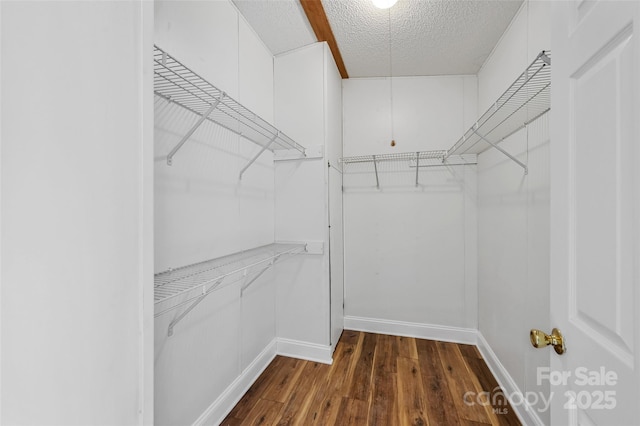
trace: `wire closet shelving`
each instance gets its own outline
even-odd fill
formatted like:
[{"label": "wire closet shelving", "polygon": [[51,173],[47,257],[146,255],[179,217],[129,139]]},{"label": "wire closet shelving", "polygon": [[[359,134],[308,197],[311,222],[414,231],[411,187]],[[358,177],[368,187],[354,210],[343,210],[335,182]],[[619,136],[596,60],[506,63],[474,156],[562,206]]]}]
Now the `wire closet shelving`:
[{"label": "wire closet shelving", "polygon": [[529,124],[550,110],[551,68],[551,55],[549,51],[542,51],[521,75],[449,150],[412,152],[391,154],[344,157],[339,160],[346,174],[350,168],[354,172],[353,164],[373,164],[373,171],[376,176],[376,188],[380,187],[379,174],[382,170],[381,166],[386,163],[396,163],[395,170],[408,170],[415,166],[415,182],[417,187],[420,167],[429,167],[476,164],[477,155],[491,148],[495,148],[522,167],[528,173],[527,165],[509,153],[499,145],[503,140]]},{"label": "wire closet shelving", "polygon": [[155,318],[177,308],[186,307],[170,324],[168,330],[168,335],[172,336],[175,325],[180,321],[208,295],[227,284],[244,280],[240,290],[243,292],[274,264],[289,257],[306,251],[306,244],[300,243],[273,243],[222,257],[158,273],[154,277],[154,304]]},{"label": "wire closet shelving", "polygon": [[262,148],[240,173],[240,179],[246,169],[266,150],[295,150],[306,156],[305,148],[282,132],[229,96],[223,91],[212,84],[157,46],[154,46],[154,93],[159,96],[190,111],[199,117],[190,129],[167,155],[167,163],[171,166],[174,156],[203,122],[207,120],[235,133],[258,145]]},{"label": "wire closet shelving", "polygon": [[376,188],[380,188],[380,174],[397,172],[401,173],[409,171],[415,175],[415,185],[418,186],[419,182],[419,171],[424,168],[435,167],[461,165],[476,164],[475,156],[457,156],[451,157],[445,161],[444,158],[447,152],[444,150],[436,150],[432,151],[424,151],[401,153],[397,153],[378,155],[369,155],[345,157],[339,160],[342,165],[344,174],[357,173],[365,173],[373,171],[375,175]]},{"label": "wire closet shelving", "polygon": [[478,120],[447,152],[445,159],[451,155],[471,153],[478,154],[494,147],[524,168],[526,174],[528,170],[526,165],[507,152],[498,145],[503,140],[529,124],[545,113],[550,110],[551,66],[551,55],[549,51],[542,51],[529,66],[516,80]]}]

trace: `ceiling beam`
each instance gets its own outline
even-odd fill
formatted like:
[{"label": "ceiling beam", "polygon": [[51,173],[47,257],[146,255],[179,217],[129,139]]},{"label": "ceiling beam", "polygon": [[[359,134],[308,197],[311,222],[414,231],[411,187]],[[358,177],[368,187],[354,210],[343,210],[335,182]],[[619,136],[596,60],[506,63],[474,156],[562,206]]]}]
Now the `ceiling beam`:
[{"label": "ceiling beam", "polygon": [[324,9],[320,0],[299,0],[318,41],[321,42],[327,42],[333,55],[336,64],[342,78],[345,79],[349,78],[348,74],[335,38],[329,23]]}]

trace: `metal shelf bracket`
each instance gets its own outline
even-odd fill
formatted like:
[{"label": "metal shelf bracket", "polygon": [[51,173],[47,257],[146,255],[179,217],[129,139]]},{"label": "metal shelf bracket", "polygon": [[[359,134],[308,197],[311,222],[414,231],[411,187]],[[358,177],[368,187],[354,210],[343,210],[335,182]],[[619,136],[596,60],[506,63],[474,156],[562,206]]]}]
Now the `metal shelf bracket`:
[{"label": "metal shelf bracket", "polygon": [[375,173],[376,181],[376,188],[379,189],[380,189],[378,171],[376,157],[376,155],[373,155],[373,161]]},{"label": "metal shelf bracket", "polygon": [[416,152],[416,171],[415,182],[415,186],[418,187],[419,169],[419,152]]},{"label": "metal shelf bracket", "polygon": [[551,64],[551,59],[548,54],[548,51],[543,51],[540,55],[540,59],[548,66],[552,65]]},{"label": "metal shelf bracket", "polygon": [[198,298],[187,308],[177,317],[169,324],[168,331],[168,336],[172,336],[175,325],[181,321],[188,313],[196,307],[199,303],[203,301],[205,297],[215,290],[222,282],[224,280],[224,276],[218,280],[214,282],[214,283],[208,290],[204,290],[204,285],[203,287],[203,291],[202,295]]},{"label": "metal shelf bracket", "polygon": [[275,258],[265,267],[252,278],[241,287],[241,295],[245,293],[243,292],[247,289],[261,276],[270,268],[276,263],[279,257],[279,256]]},{"label": "metal shelf bracket", "polygon": [[241,180],[244,173],[257,159],[261,154],[271,146],[280,135],[280,131],[277,131],[277,132],[270,140],[267,144],[263,146],[259,152],[246,164],[240,172],[239,175],[239,180]]},{"label": "metal shelf bracket", "polygon": [[524,169],[524,174],[527,175],[528,173],[528,166],[519,160],[495,143],[494,143],[489,140],[483,135],[478,132],[474,126],[473,132],[481,139],[506,156],[519,165]]},{"label": "metal shelf bracket", "polygon": [[182,138],[179,142],[171,151],[167,156],[167,163],[170,167],[172,164],[172,158],[177,152],[186,142],[199,127],[209,116],[217,107],[222,100],[225,96],[224,91],[220,96],[211,106],[196,122]]}]

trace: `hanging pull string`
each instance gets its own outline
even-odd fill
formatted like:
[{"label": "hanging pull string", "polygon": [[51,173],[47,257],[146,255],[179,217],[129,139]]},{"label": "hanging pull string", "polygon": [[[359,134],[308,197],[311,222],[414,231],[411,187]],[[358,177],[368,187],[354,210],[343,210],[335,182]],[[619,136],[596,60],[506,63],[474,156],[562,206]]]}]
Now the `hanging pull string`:
[{"label": "hanging pull string", "polygon": [[388,39],[389,45],[389,79],[390,101],[390,114],[391,136],[392,136],[391,145],[393,148],[396,144],[395,142],[394,119],[394,113],[393,90],[393,68],[392,45],[391,18],[391,7],[388,10],[388,29],[389,35]]}]

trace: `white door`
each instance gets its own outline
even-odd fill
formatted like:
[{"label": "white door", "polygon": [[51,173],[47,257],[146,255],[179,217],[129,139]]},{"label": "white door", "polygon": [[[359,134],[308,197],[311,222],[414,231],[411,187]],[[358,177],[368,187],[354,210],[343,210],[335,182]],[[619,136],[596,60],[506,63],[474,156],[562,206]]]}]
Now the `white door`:
[{"label": "white door", "polygon": [[640,1],[554,1],[552,12],[551,209],[551,325],[559,328],[566,340],[567,352],[560,356],[551,350],[551,373],[541,377],[552,382],[551,424],[612,425],[640,424],[640,170],[640,39]]}]

